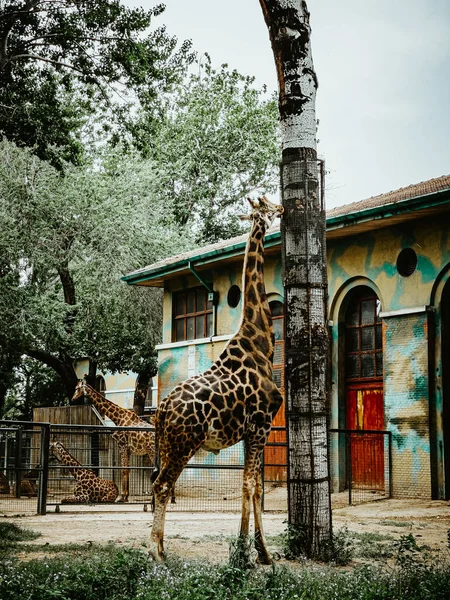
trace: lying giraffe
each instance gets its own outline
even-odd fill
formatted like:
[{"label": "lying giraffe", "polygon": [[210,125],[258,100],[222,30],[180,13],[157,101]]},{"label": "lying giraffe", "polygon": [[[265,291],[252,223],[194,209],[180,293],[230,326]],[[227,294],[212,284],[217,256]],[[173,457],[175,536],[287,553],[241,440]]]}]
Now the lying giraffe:
[{"label": "lying giraffe", "polygon": [[114,481],[98,478],[92,470],[84,468],[79,468],[82,464],[72,456],[67,450],[61,441],[52,441],[50,444],[51,451],[59,462],[69,467],[70,472],[77,480],[73,497],[65,498],[61,500],[62,503],[73,502],[81,503],[106,502],[115,502],[119,492],[117,486]]},{"label": "lying giraffe", "polygon": [[263,273],[265,233],[276,216],[283,214],[282,206],[274,204],[263,197],[257,202],[250,201],[252,210],[249,218],[253,223],[246,247],[243,272],[243,306],[240,327],[214,364],[202,374],[190,378],[177,386],[159,405],[155,420],[157,443],[159,447],[161,466],[153,486],[155,508],[151,539],[151,553],[158,559],[162,559],[164,554],[163,544],[165,516],[168,499],[180,474],[189,461],[200,448],[216,453],[243,440],[245,451],[245,459],[240,534],[244,540],[249,536],[250,503],[253,503],[255,527],[255,545],[261,562],[267,564],[271,562],[263,534],[261,511],[262,484],[261,477],[261,456],[271,428],[271,424],[282,403],[282,397],[272,379],[272,365],[274,349],[274,337],[271,313],[266,296]]},{"label": "lying giraffe", "polygon": [[105,398],[103,395],[87,384],[85,380],[79,380],[73,396],[72,401],[76,400],[83,396],[89,399],[99,412],[111,420],[116,426],[125,427],[136,427],[143,428],[143,431],[116,431],[112,436],[118,444],[122,470],[122,495],[118,502],[128,502],[129,496],[129,489],[130,457],[131,453],[138,455],[148,455],[150,460],[151,465],[154,465],[155,455],[155,436],[153,426],[140,418],[133,410],[123,408]]}]

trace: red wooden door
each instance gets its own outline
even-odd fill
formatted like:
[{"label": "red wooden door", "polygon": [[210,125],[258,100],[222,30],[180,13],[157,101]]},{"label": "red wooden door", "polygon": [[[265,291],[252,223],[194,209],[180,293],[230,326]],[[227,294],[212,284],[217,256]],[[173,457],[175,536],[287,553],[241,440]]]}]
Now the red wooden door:
[{"label": "red wooden door", "polygon": [[[384,436],[380,434],[350,434],[351,467],[352,485],[372,489],[384,489]],[[384,414],[383,391],[382,385],[376,384],[367,384],[363,387],[359,385],[349,385],[347,389],[346,400],[347,429],[362,430],[384,430]]]},{"label": "red wooden door", "polygon": [[[265,481],[275,483],[285,482],[287,479],[287,457],[285,409],[285,403],[284,401],[272,423],[272,428],[266,445],[264,451],[264,477]],[[273,379],[283,396],[285,392],[284,385],[284,351],[283,328],[283,305],[280,301],[275,301],[270,303],[273,320],[275,339],[275,350],[273,362]]]},{"label": "red wooden door", "polygon": [[[345,323],[346,392],[346,428],[358,430],[384,430],[383,375],[382,324],[379,314],[381,307],[379,300],[372,290],[362,287],[356,290],[346,312]],[[350,439],[351,465],[351,475],[352,485],[374,489],[384,489],[384,436],[373,434],[351,434]]]}]

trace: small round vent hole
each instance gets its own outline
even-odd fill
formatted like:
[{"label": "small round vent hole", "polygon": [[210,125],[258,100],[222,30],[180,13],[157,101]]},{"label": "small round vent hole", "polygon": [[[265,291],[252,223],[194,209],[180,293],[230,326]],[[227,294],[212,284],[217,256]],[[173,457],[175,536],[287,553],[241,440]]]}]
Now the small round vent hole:
[{"label": "small round vent hole", "polygon": [[405,248],[398,255],[396,264],[397,270],[400,275],[404,277],[408,277],[413,274],[416,269],[418,260],[416,252],[411,248]]},{"label": "small round vent hole", "polygon": [[232,285],[229,290],[227,295],[227,299],[228,305],[232,308],[233,308],[237,307],[240,301],[241,295],[241,291],[238,285]]}]

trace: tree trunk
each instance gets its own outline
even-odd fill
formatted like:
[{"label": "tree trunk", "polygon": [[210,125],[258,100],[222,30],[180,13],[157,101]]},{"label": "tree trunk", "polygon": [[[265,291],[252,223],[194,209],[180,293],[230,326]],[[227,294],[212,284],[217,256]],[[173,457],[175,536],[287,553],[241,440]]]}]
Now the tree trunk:
[{"label": "tree trunk", "polygon": [[97,362],[91,359],[89,359],[88,373],[87,374],[85,378],[88,385],[97,390],[96,386],[97,370]]},{"label": "tree trunk", "polygon": [[152,379],[149,374],[140,374],[137,378],[135,389],[133,406],[133,410],[140,416],[144,414],[145,408],[145,401],[149,385]]},{"label": "tree trunk", "polygon": [[286,418],[288,434],[288,523],[296,533],[297,549],[312,557],[324,557],[332,540],[328,445],[328,427],[329,419],[326,387],[328,336],[326,325],[327,295],[325,232],[325,213],[320,197],[316,139],[315,97],[318,85],[311,54],[309,17],[306,2],[299,0],[260,0],[272,44],[279,81],[279,108],[282,140],[281,193],[284,212],[281,225],[283,270],[285,298],[285,358]]},{"label": "tree trunk", "polygon": [[64,361],[45,352],[39,350],[29,349],[23,351],[26,355],[39,361],[53,369],[59,374],[62,379],[66,394],[69,400],[72,398],[78,381],[76,373],[72,363]]}]

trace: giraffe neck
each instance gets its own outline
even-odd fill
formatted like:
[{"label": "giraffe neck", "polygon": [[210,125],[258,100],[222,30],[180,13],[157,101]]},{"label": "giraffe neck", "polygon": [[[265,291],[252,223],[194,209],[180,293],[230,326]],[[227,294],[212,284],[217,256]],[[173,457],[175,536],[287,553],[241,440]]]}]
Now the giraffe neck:
[{"label": "giraffe neck", "polygon": [[104,397],[104,396],[86,384],[84,392],[91,400],[92,404],[96,407],[99,412],[111,420],[116,426],[127,426],[131,424],[139,423],[141,420],[133,411],[122,408]]},{"label": "giraffe neck", "polygon": [[[69,467],[76,467],[82,464],[77,460],[64,448],[60,445],[57,450],[57,457],[59,461],[63,464]],[[69,470],[73,476],[78,477],[83,470],[82,469],[70,468]]]},{"label": "giraffe neck", "polygon": [[264,238],[266,230],[266,224],[262,218],[255,217],[247,243],[244,259],[242,288],[243,294],[242,318],[240,327],[236,335],[241,336],[258,338],[258,347],[271,361],[273,354],[274,347],[272,319],[265,289],[264,276]]}]

